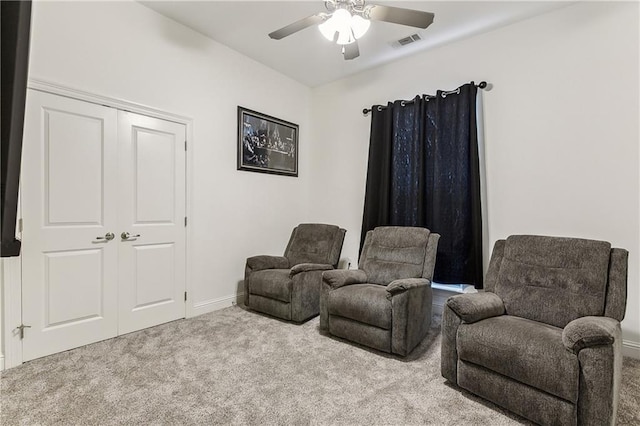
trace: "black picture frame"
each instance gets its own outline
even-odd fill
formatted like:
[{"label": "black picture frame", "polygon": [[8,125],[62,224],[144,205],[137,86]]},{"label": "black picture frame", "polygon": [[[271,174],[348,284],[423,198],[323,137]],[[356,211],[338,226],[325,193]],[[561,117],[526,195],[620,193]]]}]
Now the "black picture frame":
[{"label": "black picture frame", "polygon": [[237,170],[292,176],[298,177],[298,145],[299,125],[242,107],[238,105],[237,163]]}]

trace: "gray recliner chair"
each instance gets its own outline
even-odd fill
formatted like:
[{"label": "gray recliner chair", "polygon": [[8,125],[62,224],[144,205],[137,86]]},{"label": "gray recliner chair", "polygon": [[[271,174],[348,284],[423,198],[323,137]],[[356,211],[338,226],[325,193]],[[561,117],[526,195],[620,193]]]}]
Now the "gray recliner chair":
[{"label": "gray recliner chair", "polygon": [[337,270],[324,272],[320,305],[320,329],[336,336],[383,351],[404,356],[408,354],[422,341],[430,327],[432,303],[431,281],[434,269],[438,241],[440,236],[424,228],[408,227],[378,227],[367,233],[359,261],[359,270]]},{"label": "gray recliner chair", "polygon": [[322,272],[337,267],[346,231],[334,225],[318,224],[299,224],[293,231],[283,257],[263,255],[248,258],[245,266],[244,295],[245,305],[251,309],[283,319],[302,322],[318,314]]},{"label": "gray recliner chair", "polygon": [[620,323],[625,314],[628,252],[624,249],[612,248],[608,242],[569,238],[517,235],[496,242],[485,281],[485,292],[452,296],[445,303],[442,324],[441,372],[446,379],[469,391],[537,423],[545,425],[614,425],[621,377],[622,341]]}]

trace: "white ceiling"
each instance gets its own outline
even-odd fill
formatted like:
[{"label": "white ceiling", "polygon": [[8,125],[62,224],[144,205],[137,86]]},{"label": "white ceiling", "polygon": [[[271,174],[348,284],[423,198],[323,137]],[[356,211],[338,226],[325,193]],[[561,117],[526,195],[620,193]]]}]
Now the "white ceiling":
[{"label": "white ceiling", "polygon": [[[322,0],[300,1],[140,1],[144,5],[213,39],[310,87],[318,86],[399,58],[503,26],[574,3],[565,1],[372,1],[367,4],[379,4],[427,11],[435,13],[434,23],[425,30],[382,22],[373,22],[367,34],[359,40],[360,57],[350,61],[344,61],[340,47],[324,39],[317,28],[310,27],[280,40],[271,40],[267,34],[300,19],[326,10]],[[400,48],[392,47],[391,42],[416,33],[421,36],[422,40]]]}]

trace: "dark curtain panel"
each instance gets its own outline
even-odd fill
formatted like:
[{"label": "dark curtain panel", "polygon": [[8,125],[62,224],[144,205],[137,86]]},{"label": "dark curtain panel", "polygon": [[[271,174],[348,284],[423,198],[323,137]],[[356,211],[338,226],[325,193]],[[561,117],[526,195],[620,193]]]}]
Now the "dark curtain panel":
[{"label": "dark curtain panel", "polygon": [[31,1],[0,1],[0,41],[2,56],[2,65],[0,69],[1,92],[0,101],[1,144],[0,155],[0,257],[19,256],[21,244],[15,237],[19,182],[21,160],[23,128],[27,87],[31,8]]},{"label": "dark curtain panel", "polygon": [[367,231],[379,226],[390,225],[426,227],[441,235],[438,250],[434,280],[441,283],[466,283],[482,289],[482,230],[479,165],[476,120],[476,85],[471,83],[462,86],[453,93],[440,91],[434,96],[419,96],[410,102],[396,101],[384,107],[373,106],[372,110],[371,133],[361,241],[361,248]]}]

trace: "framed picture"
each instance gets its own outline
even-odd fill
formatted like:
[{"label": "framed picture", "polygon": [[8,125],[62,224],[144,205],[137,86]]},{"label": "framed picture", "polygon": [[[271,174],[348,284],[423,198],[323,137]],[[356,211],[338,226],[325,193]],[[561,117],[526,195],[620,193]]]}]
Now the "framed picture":
[{"label": "framed picture", "polygon": [[238,170],[243,170],[292,176],[298,176],[298,140],[299,126],[295,124],[270,116],[238,106],[238,145],[237,149],[238,161]]}]

